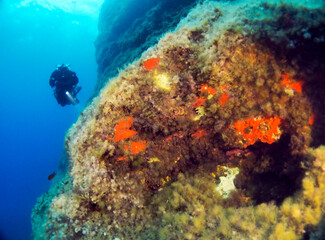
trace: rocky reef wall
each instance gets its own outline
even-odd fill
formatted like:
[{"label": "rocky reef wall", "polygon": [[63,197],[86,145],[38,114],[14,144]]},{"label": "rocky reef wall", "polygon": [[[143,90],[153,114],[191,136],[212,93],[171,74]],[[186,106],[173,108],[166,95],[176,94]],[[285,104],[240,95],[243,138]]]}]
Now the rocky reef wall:
[{"label": "rocky reef wall", "polygon": [[114,77],[118,74],[118,70],[123,68],[128,64],[139,58],[142,53],[151,46],[157,43],[160,37],[166,32],[175,29],[181,18],[185,17],[190,9],[195,6],[197,0],[166,0],[162,1],[158,0],[133,1],[127,0],[122,0],[117,2],[105,1],[101,8],[99,23],[99,34],[95,44],[96,48],[96,57],[98,65],[98,78],[95,90],[94,96],[96,96],[102,87],[107,83],[108,79]]},{"label": "rocky reef wall", "polygon": [[276,1],[234,1],[230,2],[202,1],[179,22],[175,30],[166,34],[153,46],[107,84],[82,114],[66,135],[66,148],[70,164],[68,173],[38,200],[32,214],[34,239],[282,239],[324,239],[325,187],[325,142],[324,134],[325,84],[325,7],[321,1],[307,1],[280,3]]}]

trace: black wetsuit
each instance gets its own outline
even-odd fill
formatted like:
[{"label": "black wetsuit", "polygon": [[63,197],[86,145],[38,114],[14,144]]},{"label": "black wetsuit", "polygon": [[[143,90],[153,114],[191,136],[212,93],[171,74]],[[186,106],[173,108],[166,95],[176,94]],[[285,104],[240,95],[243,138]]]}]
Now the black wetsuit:
[{"label": "black wetsuit", "polygon": [[66,90],[67,91],[74,97],[75,97],[74,91],[79,81],[78,80],[78,76],[77,78],[76,73],[69,70],[68,67],[60,67],[52,73],[50,78],[50,82],[49,83],[52,88],[55,87],[54,92],[54,94],[56,98],[58,103],[63,106],[67,105],[72,103],[69,99],[66,94]]}]

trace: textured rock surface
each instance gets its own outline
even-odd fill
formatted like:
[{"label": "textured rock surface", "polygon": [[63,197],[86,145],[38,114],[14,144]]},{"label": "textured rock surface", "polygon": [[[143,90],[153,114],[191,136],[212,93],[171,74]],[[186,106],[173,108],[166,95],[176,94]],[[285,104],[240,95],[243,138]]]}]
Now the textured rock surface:
[{"label": "textured rock surface", "polygon": [[188,12],[195,4],[198,0],[180,0],[176,1],[172,0],[146,0],[141,2],[137,1],[124,0],[116,2],[105,1],[101,9],[99,24],[99,35],[96,42],[96,55],[98,66],[98,79],[95,90],[95,95],[97,95],[100,89],[106,84],[108,79],[117,75],[118,71],[139,57],[144,50],[157,43],[160,37],[166,32],[175,28],[182,17],[186,16]]},{"label": "textured rock surface", "polygon": [[[206,1],[195,8],[179,24],[174,32],[168,33],[160,39],[159,43],[144,53],[139,61],[135,62],[108,83],[82,114],[66,135],[66,147],[70,162],[69,173],[40,198],[33,212],[34,239],[275,239],[324,238],[322,230],[325,205],[325,163],[324,136],[324,100],[325,7],[316,1],[294,6],[289,4],[244,2],[213,2]],[[225,183],[235,189],[230,193],[219,190]]]}]

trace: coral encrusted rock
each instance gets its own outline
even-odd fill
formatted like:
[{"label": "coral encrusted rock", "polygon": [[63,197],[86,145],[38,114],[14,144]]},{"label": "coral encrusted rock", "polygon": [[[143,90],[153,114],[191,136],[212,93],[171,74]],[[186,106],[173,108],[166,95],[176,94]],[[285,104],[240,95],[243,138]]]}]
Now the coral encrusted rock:
[{"label": "coral encrusted rock", "polygon": [[98,78],[95,89],[94,95],[97,95],[100,90],[107,82],[107,80],[117,75],[119,70],[131,61],[139,58],[142,52],[151,46],[157,43],[162,34],[175,28],[182,17],[186,16],[190,9],[196,4],[197,0],[147,0],[142,2],[130,0],[120,0],[118,1],[105,1],[101,8],[99,23],[99,34],[95,43],[96,49],[96,57],[98,65]]},{"label": "coral encrusted rock", "polygon": [[325,10],[322,1],[294,1],[285,4],[274,1],[202,1],[182,19],[175,30],[167,33],[153,46],[139,56],[139,60],[130,64],[106,85],[83,112],[67,134],[65,141],[69,162],[69,172],[39,199],[33,211],[33,239],[259,239],[324,239],[325,193],[325,120]]}]

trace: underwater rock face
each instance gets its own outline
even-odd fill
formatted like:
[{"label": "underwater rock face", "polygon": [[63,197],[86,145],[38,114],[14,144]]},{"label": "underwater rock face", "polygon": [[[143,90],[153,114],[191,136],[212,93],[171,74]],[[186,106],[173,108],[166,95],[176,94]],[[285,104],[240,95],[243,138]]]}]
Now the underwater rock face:
[{"label": "underwater rock face", "polygon": [[140,5],[138,1],[120,0],[118,1],[105,1],[101,8],[99,24],[99,35],[96,41],[96,57],[98,65],[98,78],[94,95],[97,95],[102,87],[106,84],[108,79],[114,77],[118,74],[118,70],[123,68],[136,59],[147,49],[151,46],[157,43],[162,34],[175,28],[182,17],[186,16],[189,10],[194,6],[197,0],[166,0],[162,1],[158,0],[143,0]]},{"label": "underwater rock face", "polygon": [[167,33],[158,44],[142,54],[141,59],[133,63],[107,84],[70,129],[66,137],[66,148],[70,162],[69,173],[39,199],[32,214],[34,239],[301,239],[323,239],[325,199],[325,146],[324,134],[325,74],[324,60],[325,52],[325,8],[316,2],[302,3],[298,7],[273,1],[261,3],[239,1],[235,2],[223,2],[205,1],[197,5],[179,24],[174,32]]}]

